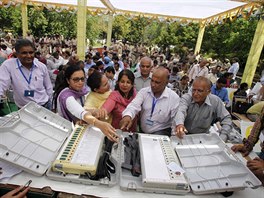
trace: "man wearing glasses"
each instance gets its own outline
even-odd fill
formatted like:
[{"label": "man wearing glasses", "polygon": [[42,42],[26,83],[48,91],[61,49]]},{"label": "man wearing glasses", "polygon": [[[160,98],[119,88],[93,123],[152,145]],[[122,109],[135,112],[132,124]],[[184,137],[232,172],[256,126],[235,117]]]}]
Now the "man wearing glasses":
[{"label": "man wearing glasses", "polygon": [[231,116],[223,104],[220,98],[210,93],[211,89],[211,84],[210,80],[204,77],[198,77],[194,80],[191,93],[188,93],[182,96],[179,107],[174,120],[176,125],[175,130],[176,134],[179,138],[183,138],[186,133],[191,134],[205,133],[209,133],[210,126],[218,121],[219,121],[221,125],[220,136],[225,142],[228,138],[228,134],[232,129],[232,123]]},{"label": "man wearing glasses", "polygon": [[16,54],[17,58],[12,58],[7,60],[1,65],[0,70],[0,96],[4,96],[6,91],[11,87],[14,92],[14,100],[19,109],[21,108],[29,102],[32,101],[47,108],[50,108],[50,103],[53,91],[51,82],[46,65],[45,65],[34,58],[35,52],[35,48],[32,42],[26,39],[21,39],[16,42],[15,46]]}]

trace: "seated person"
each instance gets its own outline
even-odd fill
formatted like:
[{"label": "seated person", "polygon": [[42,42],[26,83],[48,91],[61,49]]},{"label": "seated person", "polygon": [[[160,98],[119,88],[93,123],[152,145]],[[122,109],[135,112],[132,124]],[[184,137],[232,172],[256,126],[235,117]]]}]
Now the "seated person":
[{"label": "seated person", "polygon": [[264,78],[263,76],[260,80],[260,82],[257,82],[250,92],[248,97],[254,101],[259,101],[264,100]]},{"label": "seated person", "polygon": [[253,148],[260,138],[261,144],[261,152],[259,153],[259,157],[252,160],[248,160],[247,162],[247,166],[258,178],[262,183],[263,187],[264,185],[264,137],[264,108],[263,106],[260,116],[255,123],[251,131],[249,136],[243,140],[243,144],[240,144],[232,146],[231,148],[234,152],[238,152],[238,151],[242,153],[244,157],[249,155],[248,154],[253,150]]},{"label": "seated person", "polygon": [[129,130],[133,124],[133,120],[140,111],[140,131],[144,133],[154,134],[165,135],[171,136],[171,132],[172,122],[177,110],[179,103],[180,98],[176,93],[167,87],[169,79],[169,73],[167,69],[163,67],[159,67],[156,69],[154,69],[151,81],[151,87],[142,88],[138,93],[135,98],[127,107],[122,114],[122,119],[120,123],[120,129]]},{"label": "seated person", "polygon": [[236,89],[238,90],[234,92],[234,97],[241,96],[242,97],[246,97],[247,96],[247,92],[246,92],[248,89],[248,84],[246,83],[241,83],[238,89]]},{"label": "seated person", "polygon": [[[127,69],[120,71],[118,78],[114,92],[113,90],[110,95],[103,104],[101,109],[105,110],[107,114],[111,113],[114,118],[112,121],[112,126],[117,129],[121,128],[120,127],[119,124],[122,118],[122,113],[129,104],[136,96],[136,91],[134,87],[134,82],[135,78],[133,72]],[[129,131],[136,132],[137,130],[137,119],[134,119],[133,124],[129,130]]]},{"label": "seated person", "polygon": [[87,89],[84,86],[85,77],[85,73],[83,69],[77,65],[73,65],[66,68],[64,81],[58,88],[54,93],[54,98],[53,102],[55,103],[55,109],[57,109],[58,114],[70,121],[76,122],[82,120],[88,123],[97,127],[112,141],[117,141],[117,136],[113,127],[108,123],[101,121],[94,117],[90,111],[84,109],[83,106],[84,101],[84,97],[87,93]]},{"label": "seated person", "polygon": [[186,133],[191,134],[204,133],[208,133],[210,128],[213,123],[220,122],[221,126],[220,137],[225,141],[227,140],[229,132],[232,130],[232,121],[231,116],[223,104],[220,98],[210,93],[211,89],[211,84],[210,80],[204,77],[198,77],[194,80],[191,93],[188,93],[182,96],[177,113],[174,120],[176,126],[175,130],[176,134],[179,138],[183,138]]},{"label": "seated person", "polygon": [[260,101],[262,102],[259,102],[255,104],[248,109],[246,113],[247,118],[253,122],[255,122],[260,115],[261,113],[261,109],[262,109],[264,105],[264,101]]},{"label": "seated person", "polygon": [[181,79],[180,81],[176,81],[174,84],[173,88],[177,94],[181,97],[184,94],[188,92],[189,86],[189,77],[186,75],[184,75]]},{"label": "seated person", "polygon": [[225,104],[226,106],[229,102],[228,95],[228,92],[226,88],[225,87],[227,82],[225,78],[220,78],[216,81],[216,85],[215,83],[211,88],[211,94],[218,96]]}]

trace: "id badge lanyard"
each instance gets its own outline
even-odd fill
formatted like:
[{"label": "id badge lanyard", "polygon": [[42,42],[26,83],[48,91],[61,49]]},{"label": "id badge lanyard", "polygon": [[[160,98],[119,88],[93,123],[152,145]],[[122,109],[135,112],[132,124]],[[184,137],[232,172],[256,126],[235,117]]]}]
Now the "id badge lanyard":
[{"label": "id badge lanyard", "polygon": [[154,97],[153,96],[152,107],[150,117],[151,119],[153,114],[157,101],[159,100],[157,99]]},{"label": "id badge lanyard", "polygon": [[32,78],[33,69],[34,65],[33,66],[32,68],[31,66],[29,78],[28,80],[27,78],[22,70],[20,64],[19,66],[19,62],[17,58],[17,64],[20,71],[20,72],[28,84],[28,89],[29,87],[30,89],[29,85],[30,87],[30,83]]}]

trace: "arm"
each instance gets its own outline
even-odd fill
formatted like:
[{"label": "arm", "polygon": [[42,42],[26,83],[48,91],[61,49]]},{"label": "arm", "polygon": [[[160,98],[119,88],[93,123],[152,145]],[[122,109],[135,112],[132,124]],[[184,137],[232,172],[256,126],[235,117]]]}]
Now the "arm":
[{"label": "arm", "polygon": [[87,111],[76,101],[74,97],[70,96],[72,97],[68,97],[66,101],[66,106],[68,110],[69,111],[76,117],[87,122],[87,123],[97,127],[112,141],[117,142],[118,138],[118,136],[116,133],[116,131],[109,123],[105,122],[99,120],[93,116],[92,116],[91,112]]},{"label": "arm", "polygon": [[191,100],[191,96],[188,92],[188,94],[183,95],[181,99],[180,98],[180,103],[178,109],[178,110],[174,119],[174,124],[176,125],[175,130],[176,136],[180,137],[178,138],[183,138],[184,134],[188,132],[187,131],[184,125],[184,122],[187,115],[187,110],[189,105],[190,105]]},{"label": "arm", "polygon": [[106,110],[108,114],[112,112],[115,107],[116,103],[116,102],[113,98],[113,97],[117,97],[117,95],[113,93],[115,92],[113,91],[104,103],[101,108],[105,109]]},{"label": "arm", "polygon": [[136,96],[126,108],[123,112],[121,117],[130,116],[133,120],[135,116],[141,111],[141,107],[145,99],[145,95],[147,94],[146,89],[141,89]]},{"label": "arm", "polygon": [[50,77],[48,71],[47,67],[44,65],[43,70],[43,77],[44,75],[43,79],[43,83],[44,87],[46,90],[46,92],[49,97],[49,99],[52,99],[53,92],[53,88]]},{"label": "arm", "polygon": [[220,98],[216,98],[218,99],[216,105],[216,115],[220,122],[221,127],[220,136],[224,142],[225,140],[226,142],[228,135],[232,129],[232,120],[231,116],[227,110],[226,109]]},{"label": "arm", "polygon": [[224,99],[225,104],[228,104],[229,102],[228,96],[228,92],[226,88],[225,90]]},{"label": "arm", "polygon": [[5,95],[5,91],[10,87],[11,83],[11,78],[10,74],[8,70],[8,65],[4,64],[7,62],[4,62],[0,67],[0,75],[1,73],[0,78],[0,96],[4,96]]}]

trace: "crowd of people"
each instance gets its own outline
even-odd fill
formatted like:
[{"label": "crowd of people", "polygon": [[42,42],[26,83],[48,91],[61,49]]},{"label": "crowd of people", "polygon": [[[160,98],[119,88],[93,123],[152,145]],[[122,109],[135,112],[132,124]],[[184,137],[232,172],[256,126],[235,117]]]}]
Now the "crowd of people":
[{"label": "crowd of people", "polygon": [[[0,54],[2,62],[0,68],[0,95],[4,96],[7,90],[12,88],[16,105],[21,108],[32,101],[56,113],[75,124],[84,122],[97,127],[112,141],[118,141],[117,128],[126,131],[165,135],[175,135],[179,138],[183,138],[186,134],[209,133],[211,125],[218,122],[222,126],[218,133],[222,140],[226,142],[232,129],[232,118],[228,106],[230,100],[226,87],[239,88],[233,95],[238,96],[244,96],[262,102],[264,98],[264,78],[261,79],[257,87],[247,94],[248,85],[246,83],[238,85],[236,79],[239,68],[239,61],[236,57],[230,61],[225,58],[224,62],[209,60],[199,55],[195,55],[191,50],[186,56],[181,57],[177,54],[167,56],[155,48],[149,49],[143,46],[136,46],[132,47],[126,44],[116,43],[100,52],[91,48],[87,49],[85,60],[80,60],[76,53],[76,40],[64,41],[57,37],[51,39],[45,38],[36,39],[32,38],[26,39],[18,39],[9,46],[6,41],[1,40],[1,49]],[[233,147],[234,151],[251,151],[260,133],[263,133],[263,121],[257,121],[254,132],[254,140],[244,140],[244,147]],[[264,146],[259,157],[248,163],[248,167],[263,181],[264,174]],[[263,119],[263,111],[257,115],[256,120]]]}]

